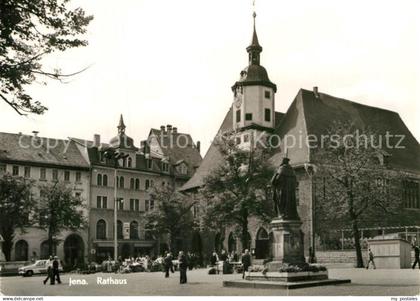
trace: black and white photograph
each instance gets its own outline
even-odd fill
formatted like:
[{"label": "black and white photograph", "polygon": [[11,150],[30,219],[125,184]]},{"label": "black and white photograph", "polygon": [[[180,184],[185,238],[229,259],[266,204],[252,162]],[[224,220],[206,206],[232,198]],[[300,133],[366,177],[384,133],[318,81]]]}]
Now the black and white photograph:
[{"label": "black and white photograph", "polygon": [[420,17],[419,0],[227,0],[0,0],[0,299],[5,300],[58,300],[63,296],[92,300],[132,297],[170,299],[188,296],[204,299],[295,297],[311,300],[333,299],[420,300]]}]

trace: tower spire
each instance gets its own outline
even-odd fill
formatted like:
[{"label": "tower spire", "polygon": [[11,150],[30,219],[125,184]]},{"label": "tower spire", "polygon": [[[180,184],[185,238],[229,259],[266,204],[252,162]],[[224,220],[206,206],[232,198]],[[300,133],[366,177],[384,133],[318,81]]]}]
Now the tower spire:
[{"label": "tower spire", "polygon": [[125,133],[126,126],[125,126],[123,118],[123,116],[121,113],[119,123],[117,127],[118,129],[118,133],[121,134]]},{"label": "tower spire", "polygon": [[259,65],[260,63],[260,53],[262,52],[262,48],[259,43],[257,34],[256,29],[256,17],[257,15],[255,11],[255,0],[253,2],[253,9],[254,7],[253,16],[253,33],[251,43],[246,49],[249,55],[249,65]]}]

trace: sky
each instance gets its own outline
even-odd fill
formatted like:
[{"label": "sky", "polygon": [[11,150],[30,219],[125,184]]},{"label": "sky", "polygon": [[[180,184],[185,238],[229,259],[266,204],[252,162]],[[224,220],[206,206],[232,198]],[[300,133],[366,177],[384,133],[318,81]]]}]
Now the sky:
[{"label": "sky", "polygon": [[[104,143],[117,134],[118,115],[123,114],[128,133],[138,146],[147,136],[150,129],[169,124],[178,127],[179,132],[190,133],[195,141],[201,141],[203,156],[233,100],[231,87],[239,77],[239,73],[247,64],[246,48],[251,41],[253,0],[72,0],[72,6],[83,8],[94,17],[86,35],[89,46],[53,54],[44,59],[45,68],[58,68],[70,73],[89,67],[86,71],[72,78],[65,84],[49,80],[47,87],[36,82],[28,88],[34,99],[40,100],[50,109],[43,115],[19,116],[3,102],[0,102],[0,132],[31,134],[35,130],[40,132],[39,136],[59,138],[74,137],[93,140],[93,134],[100,134]],[[420,56],[420,18],[416,15],[420,9],[420,1],[412,0],[293,0],[256,0],[256,24],[259,41],[263,48],[261,63],[267,70],[271,81],[277,84],[276,111],[285,112],[300,88],[311,89],[315,85],[323,93],[398,112],[415,137],[420,141]]]}]

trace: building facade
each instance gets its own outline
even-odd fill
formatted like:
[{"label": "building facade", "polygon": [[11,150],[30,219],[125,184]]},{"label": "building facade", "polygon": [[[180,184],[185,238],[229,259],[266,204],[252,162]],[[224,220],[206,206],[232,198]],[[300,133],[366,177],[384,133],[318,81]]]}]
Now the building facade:
[{"label": "building facade", "polygon": [[[99,135],[95,135],[93,142],[72,138],[91,167],[91,174],[89,206],[89,241],[88,246],[90,259],[100,262],[110,256],[114,259],[114,208],[117,207],[117,224],[118,256],[124,258],[142,255],[155,255],[168,247],[158,237],[154,237],[145,226],[144,213],[155,209],[157,205],[150,197],[150,192],[153,187],[158,186],[171,185],[176,188],[181,187],[191,176],[201,160],[199,149],[188,134],[180,133],[170,125],[162,126],[159,130],[151,129],[149,136],[136,147],[132,138],[126,135],[126,128],[121,115],[117,135],[107,143],[101,143]],[[117,161],[106,158],[106,152],[109,148],[126,156]]]},{"label": "building facade", "polygon": [[[117,218],[118,254],[125,258],[142,254],[154,254],[167,247],[145,229],[144,214],[157,206],[149,195],[152,188],[158,185],[171,185],[176,188],[180,187],[190,178],[202,160],[198,141],[196,145],[189,134],[180,133],[170,125],[151,130],[147,138],[135,145],[133,139],[126,135],[124,122],[121,116],[117,135],[107,143],[100,143],[100,135],[94,135],[93,141],[71,138],[64,140],[17,134],[0,133],[0,175],[5,173],[33,181],[31,196],[35,203],[40,199],[40,189],[44,184],[62,183],[71,188],[75,196],[82,198],[85,206],[84,212],[89,227],[75,231],[62,231],[58,237],[59,242],[54,252],[67,265],[73,265],[94,260],[100,262],[114,253],[114,206],[117,205]],[[35,226],[22,233],[17,229],[10,260],[25,261],[35,258],[48,258],[47,232]],[[126,155],[118,161],[106,158],[105,153],[111,149]]]},{"label": "building facade", "polygon": [[[386,162],[386,166],[389,170],[404,173],[409,180],[401,189],[401,201],[405,207],[404,213],[398,216],[389,224],[385,224],[381,221],[375,221],[368,226],[375,230],[368,234],[373,236],[382,233],[387,226],[395,232],[397,227],[407,231],[407,226],[420,226],[420,147],[418,142],[405,125],[398,113],[375,107],[365,105],[319,92],[317,86],[310,90],[300,89],[286,113],[274,112],[275,93],[281,93],[269,79],[266,69],[260,64],[262,48],[259,43],[255,27],[255,13],[254,16],[254,25],[251,43],[246,49],[248,53],[248,66],[240,72],[240,79],[232,86],[233,96],[232,105],[221,125],[218,133],[234,135],[237,145],[248,147],[253,139],[261,135],[268,137],[276,135],[281,140],[269,162],[276,169],[286,155],[295,170],[298,182],[297,191],[298,212],[301,219],[304,236],[305,254],[308,255],[309,246],[319,248],[322,240],[316,226],[317,214],[315,207],[316,201],[322,201],[316,197],[321,187],[312,167],[323,162],[317,162],[312,149],[304,143],[296,143],[285,151],[285,137],[292,137],[298,142],[307,140],[310,135],[319,137],[327,132],[333,121],[352,120],[359,127],[370,127],[378,130],[381,135],[389,134],[404,136],[401,147],[388,150],[382,163]],[[269,252],[270,227],[252,216],[249,220],[249,235],[251,244],[242,247],[232,228],[226,228],[219,231],[203,232],[199,234],[203,242],[203,257],[208,256],[214,250],[241,251],[245,248],[250,248],[257,259],[268,258]],[[205,177],[216,167],[223,163],[223,158],[216,145],[212,144],[205,155],[201,164],[194,175],[180,190],[195,195],[203,185]]]},{"label": "building facade", "polygon": [[[45,185],[49,185],[60,182],[71,189],[74,195],[83,199],[86,206],[83,215],[88,216],[88,203],[90,192],[90,168],[87,161],[83,158],[74,142],[67,140],[55,139],[19,134],[0,133],[0,175],[6,173],[32,181],[31,197],[34,202],[38,202],[40,197],[40,188]],[[11,253],[11,260],[24,261],[34,258],[43,259],[49,257],[48,244],[48,232],[36,226],[26,229],[24,233],[16,229],[13,247]],[[56,255],[60,257],[64,263],[69,265],[84,259],[87,255],[87,249],[88,237],[86,229],[81,229],[77,231],[62,231],[57,239],[61,242],[54,247]]]}]

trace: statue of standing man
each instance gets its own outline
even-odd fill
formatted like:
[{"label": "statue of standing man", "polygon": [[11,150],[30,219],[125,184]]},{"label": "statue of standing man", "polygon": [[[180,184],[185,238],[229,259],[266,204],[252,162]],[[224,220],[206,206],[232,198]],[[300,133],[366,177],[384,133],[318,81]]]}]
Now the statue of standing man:
[{"label": "statue of standing man", "polygon": [[273,189],[273,194],[274,208],[277,216],[284,220],[300,220],[297,212],[296,197],[296,192],[297,182],[295,173],[293,169],[289,163],[290,160],[287,158],[283,158],[282,162],[278,169],[274,175],[271,180],[271,184]]}]

